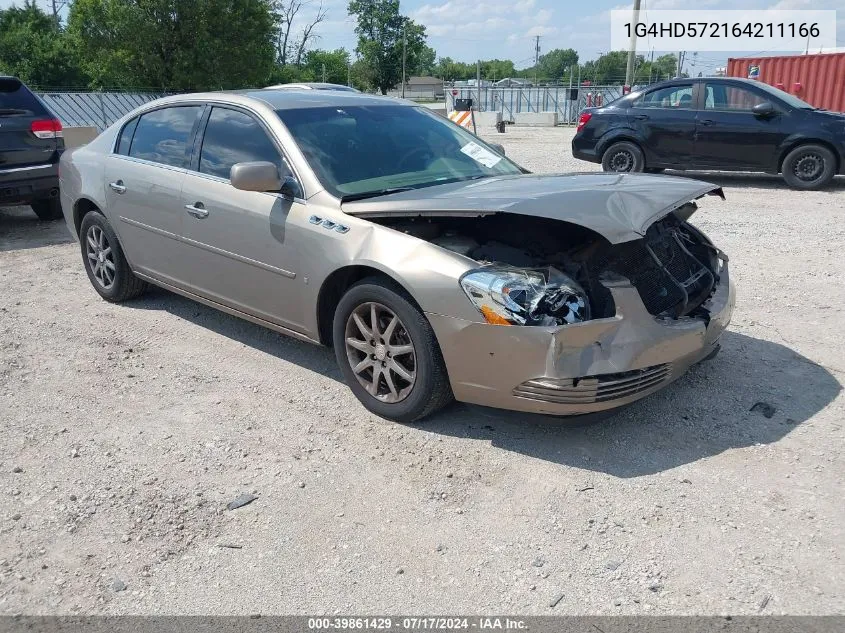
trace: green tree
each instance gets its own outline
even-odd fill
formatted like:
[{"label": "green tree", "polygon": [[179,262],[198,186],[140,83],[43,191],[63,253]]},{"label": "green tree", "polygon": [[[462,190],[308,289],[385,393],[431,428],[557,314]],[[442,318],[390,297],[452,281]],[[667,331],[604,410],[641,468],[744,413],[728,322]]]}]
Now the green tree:
[{"label": "green tree", "polygon": [[495,59],[491,60],[480,61],[482,79],[496,81],[510,77],[514,77],[516,73],[512,60],[504,60]]},{"label": "green tree", "polygon": [[[348,77],[350,56],[345,49],[341,48],[334,51],[327,51],[318,49],[309,51],[305,54],[303,71],[301,75],[301,81],[325,81],[345,85]],[[325,76],[322,72],[325,67]]]},{"label": "green tree", "polygon": [[406,58],[406,69],[418,68],[431,57],[427,49],[425,27],[400,14],[398,0],[352,0],[348,6],[348,13],[357,17],[357,25],[355,31],[358,36],[356,51],[367,68],[370,84],[385,94],[400,82],[402,74],[403,38]]},{"label": "green tree", "polygon": [[43,12],[33,1],[27,0],[22,7],[13,6],[8,9],[0,10],[0,73],[16,76],[27,83],[39,87],[78,87],[85,83],[66,35],[53,17]]},{"label": "green tree", "polygon": [[170,90],[228,89],[265,84],[273,70],[274,48],[274,20],[268,0],[76,0],[71,7],[68,23],[68,33],[73,39],[82,67],[91,78],[91,87],[152,88]]},{"label": "green tree", "polygon": [[543,55],[539,59],[539,73],[543,78],[560,80],[566,75],[568,78],[568,70],[573,66],[578,65],[578,53],[573,49],[554,49]]}]

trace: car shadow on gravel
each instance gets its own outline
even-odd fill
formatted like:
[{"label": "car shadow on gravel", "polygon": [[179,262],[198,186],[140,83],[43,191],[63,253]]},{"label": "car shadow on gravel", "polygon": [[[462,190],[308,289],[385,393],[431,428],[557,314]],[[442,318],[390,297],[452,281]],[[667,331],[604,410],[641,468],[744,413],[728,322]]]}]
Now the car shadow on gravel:
[{"label": "car shadow on gravel", "polygon": [[[558,418],[456,403],[415,426],[439,434],[490,442],[493,447],[568,466],[605,473],[624,478],[646,475],[678,467],[729,450],[776,442],[826,407],[840,393],[842,386],[828,370],[786,346],[728,330],[722,335],[722,350],[713,360],[700,364],[665,389],[614,413],[572,418]],[[342,383],[332,350],[293,339],[161,289],[151,289],[146,295],[123,305],[143,310],[162,310],[241,343]]]},{"label": "car shadow on gravel", "polygon": [[722,350],[713,360],[700,364],[665,389],[615,413],[574,418],[558,418],[456,404],[426,423],[426,430],[457,436],[489,441],[492,446],[556,463],[625,478],[647,475],[674,468],[734,449],[776,442],[830,404],[843,388],[830,371],[784,345],[726,330],[722,338]]},{"label": "car shadow on gravel", "polygon": [[[683,177],[709,182],[724,187],[755,188],[775,190],[782,190],[799,194],[801,191],[791,189],[783,180],[782,176],[755,172],[694,171],[665,170],[664,174]],[[840,194],[845,192],[845,176],[836,176],[830,183],[818,191],[822,193]]]},{"label": "car shadow on gravel", "polygon": [[39,220],[28,206],[0,207],[0,252],[14,251],[73,242],[73,240],[63,219],[47,222]]}]

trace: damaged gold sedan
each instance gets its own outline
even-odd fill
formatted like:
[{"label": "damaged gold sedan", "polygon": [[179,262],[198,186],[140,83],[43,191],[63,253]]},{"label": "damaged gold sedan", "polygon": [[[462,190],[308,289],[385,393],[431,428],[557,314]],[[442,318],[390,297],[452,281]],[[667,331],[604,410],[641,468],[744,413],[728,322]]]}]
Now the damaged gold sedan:
[{"label": "damaged gold sedan", "polygon": [[714,355],[733,308],[734,294],[725,254],[688,221],[702,196],[723,194],[717,186],[689,179],[625,174],[532,175],[505,157],[501,150],[415,104],[360,94],[268,89],[253,92],[181,95],[147,104],[115,124],[89,145],[64,154],[60,168],[63,211],[71,232],[79,238],[83,262],[94,289],[108,301],[130,300],[152,283],[278,331],[334,348],[343,377],[364,406],[378,415],[405,422],[422,419],[455,399],[489,406],[556,415],[593,413],[627,404],[665,387],[693,364]]}]

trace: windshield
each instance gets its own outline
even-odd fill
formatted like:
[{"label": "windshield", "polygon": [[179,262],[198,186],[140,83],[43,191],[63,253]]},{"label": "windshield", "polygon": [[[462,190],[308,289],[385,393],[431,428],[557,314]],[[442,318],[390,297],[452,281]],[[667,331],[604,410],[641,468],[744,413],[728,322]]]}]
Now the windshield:
[{"label": "windshield", "polygon": [[759,83],[755,86],[769,93],[783,101],[790,107],[804,109],[816,109],[815,107],[802,100],[797,97],[777,88],[767,84]]},{"label": "windshield", "polygon": [[512,162],[496,153],[475,136],[424,108],[395,105],[305,108],[278,110],[278,115],[291,133],[314,171],[326,189],[338,197],[401,188],[414,188],[491,176],[521,174],[522,170]]}]

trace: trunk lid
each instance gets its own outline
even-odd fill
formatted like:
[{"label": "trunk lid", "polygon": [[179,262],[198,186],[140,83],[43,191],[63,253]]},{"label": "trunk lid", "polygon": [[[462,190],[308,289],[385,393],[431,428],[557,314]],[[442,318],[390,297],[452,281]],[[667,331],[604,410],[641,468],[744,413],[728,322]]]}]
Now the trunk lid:
[{"label": "trunk lid", "polygon": [[6,77],[0,77],[0,170],[56,162],[58,150],[64,146],[61,138],[38,138],[32,131],[33,121],[47,121],[55,118],[35,95],[17,79]]},{"label": "trunk lid", "polygon": [[[707,194],[723,196],[721,188],[711,183],[670,176],[599,173],[594,172],[562,175],[538,175],[534,174],[489,178],[483,180],[437,185],[360,201],[343,203],[342,211],[362,218],[413,216],[479,216],[500,213],[506,213],[555,219],[580,225],[601,235],[614,244],[641,238],[650,225],[688,203]],[[682,219],[692,214],[687,206]]]}]

